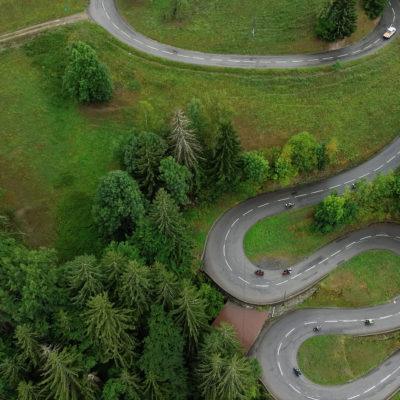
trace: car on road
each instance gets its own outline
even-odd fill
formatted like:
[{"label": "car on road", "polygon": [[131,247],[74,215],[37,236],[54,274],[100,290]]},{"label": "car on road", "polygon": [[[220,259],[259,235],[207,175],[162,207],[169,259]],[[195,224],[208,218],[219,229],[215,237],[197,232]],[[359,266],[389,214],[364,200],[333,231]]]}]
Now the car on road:
[{"label": "car on road", "polygon": [[387,29],[383,35],[383,37],[384,39],[388,39],[392,37],[395,33],[396,32],[396,28],[393,26],[391,26],[388,28]]}]

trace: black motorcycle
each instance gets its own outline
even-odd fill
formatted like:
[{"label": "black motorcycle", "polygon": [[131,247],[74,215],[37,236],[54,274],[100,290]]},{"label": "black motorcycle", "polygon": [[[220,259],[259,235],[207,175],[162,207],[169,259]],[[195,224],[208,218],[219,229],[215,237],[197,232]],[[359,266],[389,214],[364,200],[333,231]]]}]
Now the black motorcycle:
[{"label": "black motorcycle", "polygon": [[315,326],[313,329],[314,332],[319,332],[321,330],[321,326]]},{"label": "black motorcycle", "polygon": [[295,368],[294,366],[293,370],[296,376],[300,376],[301,374],[301,372],[299,368]]}]

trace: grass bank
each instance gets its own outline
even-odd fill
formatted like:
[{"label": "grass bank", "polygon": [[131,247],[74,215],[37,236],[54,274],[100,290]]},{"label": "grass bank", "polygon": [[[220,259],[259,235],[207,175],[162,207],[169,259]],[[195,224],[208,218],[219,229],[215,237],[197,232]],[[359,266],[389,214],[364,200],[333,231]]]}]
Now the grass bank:
[{"label": "grass bank", "polygon": [[[85,252],[95,252],[99,245],[94,232],[90,214],[90,203],[99,178],[109,170],[119,167],[118,150],[134,125],[139,125],[140,101],[151,103],[160,120],[167,123],[175,107],[185,107],[192,97],[216,96],[232,107],[234,121],[244,148],[248,150],[284,144],[288,138],[302,130],[307,130],[321,141],[336,137],[339,143],[339,159],[338,170],[358,162],[372,154],[396,136],[400,122],[398,107],[400,100],[400,80],[388,78],[398,76],[400,71],[400,44],[397,40],[379,53],[361,61],[343,65],[339,72],[331,68],[283,71],[244,71],[194,68],[155,60],[144,57],[120,43],[94,24],[82,22],[46,33],[33,40],[27,49],[10,49],[0,54],[0,138],[3,144],[0,150],[0,187],[4,189],[3,203],[26,234],[26,241],[30,246],[55,245],[64,257]],[[113,99],[108,105],[80,106],[63,97],[60,88],[69,44],[77,39],[86,41],[97,50],[100,59],[109,65],[116,88]],[[245,197],[241,194],[227,197],[215,206],[206,206],[193,212],[193,231],[200,244],[215,218],[224,210]]]},{"label": "grass bank", "polygon": [[400,348],[400,332],[392,333],[392,334],[358,338],[342,335],[331,335],[314,337],[306,341],[300,348],[298,355],[298,360],[299,366],[303,373],[311,380],[317,383],[327,385],[338,385],[360,377],[380,364],[388,357]]},{"label": "grass bank", "polygon": [[[191,2],[187,13],[179,21],[171,21],[165,18],[171,7],[171,2],[167,0],[144,1],[140,0],[117,0],[117,7],[127,21],[137,30],[158,41],[183,48],[215,53],[256,54],[289,54],[321,51],[329,48],[329,44],[316,38],[315,32],[316,14],[326,0],[203,0],[199,2]],[[368,34],[374,28],[374,22],[369,19],[363,11],[359,0],[358,5],[358,29],[352,36],[344,41],[342,46],[356,41]]]},{"label": "grass bank", "polygon": [[20,29],[32,25],[63,17],[82,11],[87,7],[89,0],[37,0],[33,1],[19,0],[0,0],[0,34]]}]

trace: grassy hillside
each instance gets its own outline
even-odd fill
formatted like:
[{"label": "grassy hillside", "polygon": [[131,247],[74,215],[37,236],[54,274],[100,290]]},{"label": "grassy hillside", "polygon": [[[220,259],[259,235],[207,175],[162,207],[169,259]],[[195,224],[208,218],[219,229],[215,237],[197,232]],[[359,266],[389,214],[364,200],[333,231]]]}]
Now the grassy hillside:
[{"label": "grassy hillside", "polygon": [[[135,0],[117,0],[117,6],[124,17],[135,29],[161,42],[184,48],[217,53],[256,54],[279,54],[313,52],[329,48],[329,44],[316,38],[315,31],[316,15],[326,0],[213,0],[189,1],[189,9],[180,20],[171,21],[165,18],[171,7],[171,2],[167,0],[155,0],[151,1]],[[373,29],[374,23],[364,13],[359,0],[358,15],[358,29],[351,37],[345,40],[342,45],[358,40]],[[254,37],[252,33],[254,27]]]},{"label": "grassy hillside", "polygon": [[70,15],[71,14],[83,11],[86,7],[88,3],[88,0],[37,0],[33,1],[19,0],[0,0],[0,34],[20,29],[30,25],[36,24]]},{"label": "grassy hillside", "polygon": [[[4,204],[27,234],[26,241],[33,246],[57,244],[63,255],[95,251],[97,245],[94,239],[90,213],[90,201],[99,178],[109,169],[118,167],[118,151],[120,144],[137,120],[140,113],[139,101],[145,100],[151,104],[161,119],[167,123],[176,106],[185,107],[192,97],[216,96],[232,108],[235,122],[244,148],[248,150],[284,144],[289,137],[306,129],[321,141],[336,137],[339,143],[340,160],[337,170],[365,159],[397,135],[400,122],[398,107],[400,100],[400,80],[389,78],[398,76],[400,71],[400,42],[396,41],[376,55],[359,61],[343,65],[337,72],[331,67],[322,69],[279,71],[243,71],[195,68],[173,64],[143,57],[115,40],[96,25],[83,22],[50,32],[37,38],[25,49],[11,49],[0,54],[0,138],[3,144],[0,150],[0,185],[4,190]],[[60,87],[70,42],[78,39],[86,41],[96,49],[101,60],[109,65],[116,87],[113,100],[106,106],[79,106],[62,97]],[[193,216],[194,233],[201,241],[219,212],[238,200],[228,197],[215,208],[205,207]]]}]

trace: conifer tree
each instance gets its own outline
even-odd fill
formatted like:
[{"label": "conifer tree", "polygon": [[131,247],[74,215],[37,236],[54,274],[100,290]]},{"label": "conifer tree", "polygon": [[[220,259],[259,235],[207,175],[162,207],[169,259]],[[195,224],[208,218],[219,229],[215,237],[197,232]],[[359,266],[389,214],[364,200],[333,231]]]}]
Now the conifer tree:
[{"label": "conifer tree", "polygon": [[176,161],[190,169],[197,167],[200,157],[201,147],[195,133],[188,127],[192,124],[181,109],[177,109],[174,114],[171,125],[172,131],[170,136],[171,150]]},{"label": "conifer tree", "polygon": [[235,181],[239,175],[240,161],[239,154],[241,150],[240,142],[236,130],[235,130],[231,121],[221,123],[219,127],[220,133],[214,157],[212,161],[211,174],[218,184],[223,184]]},{"label": "conifer tree", "polygon": [[364,0],[364,8],[367,15],[372,19],[374,19],[380,16],[388,5],[388,0]]},{"label": "conifer tree", "polygon": [[15,329],[16,346],[22,351],[21,356],[24,361],[27,365],[31,364],[35,367],[39,366],[41,355],[41,349],[40,345],[38,341],[38,336],[32,329],[32,327],[27,324],[21,324],[23,325],[18,325]]}]

